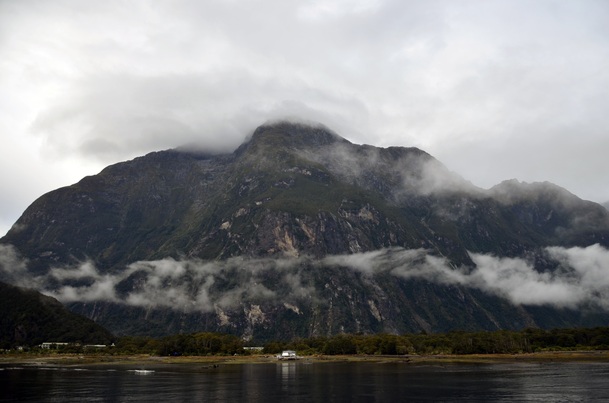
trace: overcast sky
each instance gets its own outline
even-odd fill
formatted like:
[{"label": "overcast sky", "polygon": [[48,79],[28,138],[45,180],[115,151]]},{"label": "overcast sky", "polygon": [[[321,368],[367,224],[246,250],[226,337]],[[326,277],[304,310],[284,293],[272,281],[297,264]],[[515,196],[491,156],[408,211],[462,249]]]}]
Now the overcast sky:
[{"label": "overcast sky", "polygon": [[418,1],[396,0],[180,0],[154,1],[0,0],[0,236],[6,232],[30,203],[44,193],[100,171],[105,166],[150,152],[190,144],[199,144],[215,150],[232,151],[257,126],[270,119],[289,117],[321,122],[352,142],[384,146],[414,146],[424,149],[460,175],[485,189],[511,177],[527,182],[550,180],[589,201],[609,201],[608,161],[609,141],[609,2],[589,0],[472,0]]}]

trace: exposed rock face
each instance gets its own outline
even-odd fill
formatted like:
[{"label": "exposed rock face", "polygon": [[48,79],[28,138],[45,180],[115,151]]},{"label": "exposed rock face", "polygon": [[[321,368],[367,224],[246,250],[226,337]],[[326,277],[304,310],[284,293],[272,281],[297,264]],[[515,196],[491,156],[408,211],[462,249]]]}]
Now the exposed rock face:
[{"label": "exposed rock face", "polygon": [[[609,213],[600,205],[584,201],[551,183],[525,184],[509,180],[487,191],[477,188],[450,172],[429,154],[414,148],[357,146],[324,128],[285,123],[258,127],[249,140],[230,155],[214,155],[174,150],[158,152],[112,166],[75,184],[46,194],[32,204],[0,243],[13,245],[28,261],[26,270],[40,288],[55,293],[75,311],[88,315],[118,333],[162,334],[198,330],[228,331],[255,339],[280,338],[354,332],[516,328],[531,326],[561,326],[608,322],[606,313],[590,308],[584,316],[576,309],[558,309],[542,304],[516,304],[502,295],[460,281],[434,281],[422,274],[403,274],[403,267],[419,268],[426,258],[417,255],[395,267],[392,250],[424,252],[461,275],[476,268],[472,253],[526,259],[539,271],[556,269],[557,262],[547,258],[546,247],[609,246]],[[332,261],[338,255],[375,259],[365,267]],[[83,261],[95,267],[83,275]],[[178,285],[181,295],[167,294]],[[150,299],[149,290],[155,289],[157,299]],[[382,255],[366,255],[384,250]]]}]

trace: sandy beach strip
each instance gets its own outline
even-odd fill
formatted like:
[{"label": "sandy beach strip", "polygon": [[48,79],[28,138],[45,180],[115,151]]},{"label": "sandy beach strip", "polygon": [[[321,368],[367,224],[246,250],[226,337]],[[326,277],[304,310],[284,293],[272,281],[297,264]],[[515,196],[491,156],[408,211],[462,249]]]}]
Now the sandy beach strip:
[{"label": "sandy beach strip", "polygon": [[[600,351],[555,351],[515,354],[427,355],[393,355],[389,356],[373,355],[314,355],[301,357],[298,362],[312,363],[335,362],[367,362],[390,363],[418,364],[437,363],[486,363],[547,362],[563,361],[576,362],[609,362],[609,350]],[[146,355],[64,354],[38,354],[17,353],[0,355],[0,364],[39,365],[59,365],[64,366],[79,365],[114,365],[189,364],[214,365],[227,364],[251,364],[281,362],[273,355],[221,356],[181,356],[177,357]]]}]

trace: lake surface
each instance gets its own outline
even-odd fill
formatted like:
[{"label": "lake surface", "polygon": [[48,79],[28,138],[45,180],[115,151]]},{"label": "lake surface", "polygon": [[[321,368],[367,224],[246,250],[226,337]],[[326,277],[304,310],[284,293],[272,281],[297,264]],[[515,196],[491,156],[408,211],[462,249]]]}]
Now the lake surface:
[{"label": "lake surface", "polygon": [[[68,366],[16,366],[7,365],[0,367],[0,401],[75,402],[203,402],[376,402],[421,401],[568,402],[609,401],[609,363],[522,363],[417,365],[395,362],[344,362],[310,363],[301,361],[257,364],[229,364],[216,367],[199,364],[164,364],[135,367],[126,365]],[[142,369],[155,372],[142,373]]]}]

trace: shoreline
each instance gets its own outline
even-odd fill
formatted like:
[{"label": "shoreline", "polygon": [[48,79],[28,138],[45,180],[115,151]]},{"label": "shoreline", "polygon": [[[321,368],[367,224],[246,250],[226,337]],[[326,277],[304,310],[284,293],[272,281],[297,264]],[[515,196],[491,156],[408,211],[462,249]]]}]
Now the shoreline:
[{"label": "shoreline", "polygon": [[[370,355],[320,355],[304,356],[295,362],[311,363],[338,362],[400,363],[409,365],[426,364],[495,364],[528,363],[573,362],[609,362],[609,350],[593,350],[591,351],[556,351],[529,353],[509,354],[429,355]],[[26,354],[18,353],[0,355],[0,365],[13,365],[42,366],[46,365],[65,366],[110,365],[141,365],[188,364],[221,365],[280,363],[274,355],[222,356],[181,356],[177,357],[145,355],[144,354],[130,355],[78,354]]]}]

